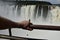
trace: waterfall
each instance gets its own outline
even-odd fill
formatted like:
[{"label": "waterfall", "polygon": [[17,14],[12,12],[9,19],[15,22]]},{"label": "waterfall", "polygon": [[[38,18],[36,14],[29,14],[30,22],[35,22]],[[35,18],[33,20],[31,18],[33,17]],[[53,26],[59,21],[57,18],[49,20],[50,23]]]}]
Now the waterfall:
[{"label": "waterfall", "polygon": [[52,15],[51,19],[52,23],[59,24],[60,24],[60,7],[58,6],[52,6],[50,11],[51,13],[51,17]]},{"label": "waterfall", "polygon": [[[56,17],[55,16],[58,14],[58,12],[60,13],[59,9],[60,9],[59,6],[55,7],[55,9],[51,9],[50,11],[49,6],[45,6],[37,5],[15,5],[14,3],[4,2],[0,2],[0,16],[6,17],[7,18],[13,21],[18,22],[25,20],[29,20],[30,19],[32,23],[37,24],[54,24],[56,22],[57,24],[57,21],[56,21],[52,21],[54,20],[55,17],[55,20],[56,20]],[[60,20],[60,18],[59,19],[58,17],[58,20]],[[59,13],[59,16],[60,17],[60,15]],[[60,21],[58,21],[59,23]],[[53,6],[52,5],[52,7],[53,7]],[[50,8],[51,8],[51,7],[50,6]],[[54,12],[54,10],[55,10],[55,11]],[[59,11],[57,11],[57,10],[58,10]],[[56,14],[53,14],[54,13]],[[53,17],[53,16],[54,16],[54,17]]]}]

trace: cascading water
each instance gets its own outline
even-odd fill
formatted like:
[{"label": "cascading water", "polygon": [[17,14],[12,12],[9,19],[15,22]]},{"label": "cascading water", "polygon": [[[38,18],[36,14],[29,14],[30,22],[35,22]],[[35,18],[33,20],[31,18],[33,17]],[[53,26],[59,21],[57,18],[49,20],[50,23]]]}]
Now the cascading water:
[{"label": "cascading water", "polygon": [[[51,6],[51,7],[50,6],[39,6],[39,5],[15,5],[13,2],[10,3],[10,2],[2,2],[2,1],[0,1],[0,16],[5,17],[5,18],[9,19],[15,22],[19,22],[24,20],[29,20],[30,19],[33,24],[40,24],[43,25],[44,24],[44,25],[47,24],[47,25],[50,25],[51,24],[51,25],[53,24],[56,25],[58,21],[59,22],[58,24],[60,24],[60,7],[59,6],[55,6],[55,7]],[[44,38],[45,36],[43,36],[44,34],[48,34],[48,33],[46,33],[45,31],[44,32],[40,30],[40,31],[36,30],[32,32],[28,32],[26,31],[25,30],[24,31],[19,29],[12,30],[12,33],[13,35],[23,36],[23,37],[26,37],[27,32],[28,33],[28,36],[27,37],[31,37],[34,38],[36,36],[36,38],[38,37],[38,38]],[[4,31],[2,32],[0,31],[0,33],[6,33],[7,34],[8,32],[5,32]],[[35,34],[35,33],[37,33]],[[43,34],[43,33],[45,33]],[[32,35],[32,34],[34,34]],[[39,36],[39,35],[41,35]],[[50,8],[49,7],[50,7]],[[52,7],[52,8],[51,7]],[[51,9],[50,8],[51,8]],[[57,19],[57,20],[56,20]],[[56,23],[56,24],[55,23]],[[19,30],[19,31],[18,31]],[[18,32],[18,33],[17,33]],[[50,33],[50,32],[49,32]],[[21,34],[21,35],[20,34]],[[49,34],[50,35],[50,34]],[[47,35],[46,36],[47,36]],[[48,38],[48,37],[47,38]]]},{"label": "cascading water", "polygon": [[[52,19],[55,19],[53,18],[54,14],[51,13],[54,13],[54,11],[49,10],[49,7],[48,6],[40,6],[40,5],[15,5],[14,3],[9,3],[9,2],[8,3],[7,2],[2,2],[0,1],[0,8],[1,10],[0,10],[0,16],[2,16],[7,18],[13,21],[18,22],[22,21],[22,20],[29,20],[30,19],[32,21],[32,23],[34,23],[34,24],[50,24],[55,22],[52,22],[53,20]],[[59,9],[59,8],[52,9],[52,10],[55,10],[55,15],[57,15],[56,11],[57,9]],[[56,9],[56,10],[55,9]],[[50,11],[51,11],[51,12]],[[51,16],[52,15],[52,16]]]}]

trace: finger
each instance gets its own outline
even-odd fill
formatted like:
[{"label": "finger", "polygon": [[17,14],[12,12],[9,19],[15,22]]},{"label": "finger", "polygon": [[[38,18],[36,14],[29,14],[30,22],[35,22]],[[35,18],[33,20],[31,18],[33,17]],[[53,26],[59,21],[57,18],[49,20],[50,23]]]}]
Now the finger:
[{"label": "finger", "polygon": [[33,25],[31,22],[30,25]]},{"label": "finger", "polygon": [[32,31],[33,29],[29,27],[27,27],[27,30]]}]

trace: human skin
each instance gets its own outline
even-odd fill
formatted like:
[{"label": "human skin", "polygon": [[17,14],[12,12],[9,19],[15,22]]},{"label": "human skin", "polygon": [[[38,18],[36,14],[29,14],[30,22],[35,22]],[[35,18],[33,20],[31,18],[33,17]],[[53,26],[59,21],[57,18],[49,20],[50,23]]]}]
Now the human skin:
[{"label": "human skin", "polygon": [[25,20],[21,22],[14,22],[10,20],[3,17],[0,17],[0,30],[11,28],[22,28],[28,30],[32,31],[31,30],[33,29],[28,26],[31,24],[30,22]]}]

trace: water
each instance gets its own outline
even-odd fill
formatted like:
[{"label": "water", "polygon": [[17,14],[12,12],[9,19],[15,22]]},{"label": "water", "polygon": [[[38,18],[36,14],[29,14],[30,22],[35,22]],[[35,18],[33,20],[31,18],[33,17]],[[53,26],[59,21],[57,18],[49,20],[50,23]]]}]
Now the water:
[{"label": "water", "polygon": [[[33,24],[39,24],[40,25],[40,24],[43,25],[46,24],[46,25],[59,25],[60,24],[60,21],[59,20],[60,20],[60,14],[59,13],[60,13],[60,10],[59,9],[60,9],[60,7],[59,6],[55,6],[55,8],[53,9],[53,5],[52,8],[50,7],[51,9],[49,9],[49,6],[48,7],[47,6],[39,6],[39,5],[15,5],[15,3],[12,2],[2,2],[2,1],[0,1],[0,16],[5,17],[5,18],[9,19],[15,22],[19,22],[24,20],[29,20],[30,19]],[[42,31],[41,30],[34,30],[30,32],[26,31],[26,30],[22,30],[22,29],[13,29],[12,32],[13,35],[22,36],[22,37],[31,37],[31,38],[38,38],[39,40],[40,38],[45,38],[45,39],[48,38],[48,39],[51,38],[52,39],[52,37],[54,38],[55,35],[55,38],[59,39],[56,36],[56,34],[53,34],[56,33],[55,31],[52,35],[50,35],[52,32],[50,32],[48,31],[46,32],[46,30]],[[8,34],[8,29],[7,32],[3,30],[2,31],[0,30],[0,32],[1,34]],[[57,36],[58,36],[60,33],[59,34],[57,33],[58,34]],[[28,36],[25,35],[28,34]],[[59,15],[58,17],[57,15]],[[56,18],[58,19],[56,20]],[[19,32],[17,33],[17,32]],[[48,38],[48,37],[50,37]],[[57,10],[58,10],[58,11]],[[2,31],[3,31],[3,32]],[[49,35],[48,35],[49,34]],[[48,36],[47,35],[48,35]]]},{"label": "water", "polygon": [[[51,11],[48,6],[44,6],[34,5],[14,5],[17,3],[12,2],[8,2],[0,1],[0,10],[1,8],[0,12],[0,16],[6,17],[7,18],[15,22],[19,22],[25,20],[29,20],[30,19],[32,23],[37,24],[42,24],[40,25],[45,24],[50,24],[48,25],[53,24],[60,24],[60,20],[59,22],[60,18],[57,19],[57,21],[52,21],[55,20],[56,20],[56,16],[58,13],[59,12],[60,13],[60,9],[59,11],[60,7],[56,6],[55,5],[55,9],[51,9]],[[56,11],[59,10],[58,12]],[[52,7],[53,7],[53,6],[52,5]],[[50,8],[51,8],[51,7],[50,6]],[[53,10],[53,11],[52,12],[52,10]],[[55,10],[55,11],[54,12],[54,10]],[[56,14],[53,14],[54,13]],[[53,18],[53,16],[54,16],[54,17]],[[59,15],[60,15],[60,14],[59,14]]]}]

